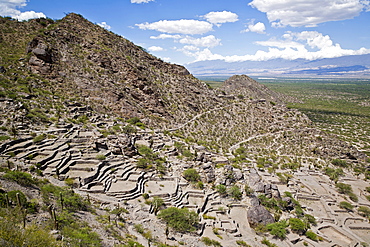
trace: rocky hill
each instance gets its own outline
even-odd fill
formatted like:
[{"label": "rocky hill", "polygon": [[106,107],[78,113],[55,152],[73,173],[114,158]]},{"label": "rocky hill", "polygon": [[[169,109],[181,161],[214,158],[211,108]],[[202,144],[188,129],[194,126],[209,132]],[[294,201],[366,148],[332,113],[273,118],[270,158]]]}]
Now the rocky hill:
[{"label": "rocky hill", "polygon": [[368,158],[362,153],[331,135],[316,129],[305,115],[284,105],[288,97],[269,90],[245,75],[233,76],[218,89],[213,89],[192,76],[184,67],[163,62],[129,41],[93,24],[77,14],[70,14],[61,20],[37,19],[26,22],[20,22],[6,18],[0,18],[0,104],[1,108],[0,149],[0,243],[4,246],[95,246],[261,246],[356,246],[370,242],[369,234],[370,196]]}]

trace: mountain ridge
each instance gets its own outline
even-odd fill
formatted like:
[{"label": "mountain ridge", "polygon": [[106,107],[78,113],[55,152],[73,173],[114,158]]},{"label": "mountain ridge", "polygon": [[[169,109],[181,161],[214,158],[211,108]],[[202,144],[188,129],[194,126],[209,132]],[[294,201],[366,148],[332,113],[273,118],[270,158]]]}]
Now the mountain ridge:
[{"label": "mountain ridge", "polygon": [[307,76],[318,77],[322,76],[333,77],[360,77],[369,78],[370,60],[370,54],[363,55],[356,55],[344,56],[336,58],[327,58],[310,61],[302,59],[293,60],[275,59],[264,61],[256,61],[234,62],[229,63],[221,60],[197,62],[186,65],[186,66],[195,76],[207,76],[218,75],[223,76],[235,74],[248,74],[251,76]]}]

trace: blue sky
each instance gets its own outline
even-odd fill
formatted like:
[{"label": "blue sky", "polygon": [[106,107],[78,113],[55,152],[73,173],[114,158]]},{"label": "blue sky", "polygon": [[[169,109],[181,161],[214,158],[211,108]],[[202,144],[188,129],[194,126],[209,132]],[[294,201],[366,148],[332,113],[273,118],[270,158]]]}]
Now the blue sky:
[{"label": "blue sky", "polygon": [[75,12],[115,33],[116,33],[145,48],[154,55],[172,63],[185,64],[197,61],[221,59],[228,62],[243,61],[262,61],[276,58],[293,59],[301,58],[310,60],[348,55],[370,54],[370,0],[364,0],[108,0],[104,1],[88,0],[0,0],[0,15],[13,17],[22,20],[39,17],[48,17],[54,19],[62,19],[66,13]]}]

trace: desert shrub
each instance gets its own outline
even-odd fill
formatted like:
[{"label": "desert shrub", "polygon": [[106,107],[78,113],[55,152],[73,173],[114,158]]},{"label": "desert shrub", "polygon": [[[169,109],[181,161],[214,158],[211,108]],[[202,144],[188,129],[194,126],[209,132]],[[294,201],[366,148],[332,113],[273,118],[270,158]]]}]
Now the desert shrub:
[{"label": "desert shrub", "polygon": [[30,246],[34,247],[55,246],[62,246],[62,244],[54,239],[53,236],[50,235],[48,230],[35,225],[28,225],[24,230],[20,223],[18,225],[20,219],[15,217],[4,215],[4,217],[0,217],[0,238],[3,245],[1,246]]},{"label": "desert shrub", "polygon": [[307,221],[308,223],[315,226],[317,225],[317,221],[316,221],[315,217],[309,214],[305,214],[304,217]]},{"label": "desert shrub", "polygon": [[152,163],[149,159],[143,158],[139,158],[136,165],[137,168],[145,169],[152,168]]},{"label": "desert shrub", "polygon": [[154,211],[154,213],[157,213],[160,207],[164,205],[164,200],[162,198],[158,197],[154,197],[150,203],[153,207]]},{"label": "desert shrub", "polygon": [[284,184],[287,184],[291,178],[292,176],[291,174],[283,173],[276,173],[276,174],[278,177],[280,182]]},{"label": "desert shrub", "polygon": [[358,198],[357,195],[352,192],[351,192],[349,193],[348,194],[349,197],[352,201],[357,202],[358,202]]},{"label": "desert shrub", "polygon": [[266,226],[271,235],[272,235],[280,239],[285,239],[287,234],[286,229],[288,225],[288,223],[284,220],[279,222],[269,224]]},{"label": "desert shrub", "polygon": [[236,243],[238,246],[247,247],[252,247],[244,241],[242,240],[237,240]]},{"label": "desert shrub", "polygon": [[230,196],[231,197],[235,200],[241,200],[242,198],[242,193],[240,189],[237,185],[233,185],[235,186],[230,187],[228,191],[228,193]]},{"label": "desert shrub", "polygon": [[102,154],[98,154],[97,156],[96,154],[96,159],[101,160],[102,161],[106,159],[106,156]]},{"label": "desert shrub", "polygon": [[151,148],[148,147],[144,145],[139,145],[137,148],[138,152],[140,155],[149,159],[153,159],[155,156]]},{"label": "desert shrub", "polygon": [[128,134],[136,133],[137,131],[137,129],[131,125],[127,125],[121,128],[121,129],[123,133]]},{"label": "desert shrub", "polygon": [[80,211],[87,211],[91,209],[90,204],[87,200],[83,198],[68,187],[61,187],[50,184],[46,184],[41,187],[41,192],[43,199],[46,204],[50,204],[51,200],[56,200],[58,205],[71,212]]},{"label": "desert shrub", "polygon": [[203,216],[203,219],[209,219],[216,220],[216,217],[207,215],[208,214],[203,214],[202,218]]},{"label": "desert shrub", "polygon": [[348,163],[347,165],[346,161],[339,159],[333,159],[331,162],[333,165],[345,168],[348,167]]},{"label": "desert shrub", "polygon": [[221,184],[220,184],[215,187],[215,188],[218,193],[223,196],[225,196],[227,193],[227,189],[225,185]]},{"label": "desert shrub", "polygon": [[40,134],[42,135],[39,135],[33,138],[33,142],[36,143],[38,143],[44,140],[44,138],[45,140],[47,136],[44,134]]},{"label": "desert shrub", "polygon": [[344,173],[342,169],[340,168],[335,169],[327,167],[324,170],[325,174],[328,175],[331,180],[336,181],[337,181],[340,176],[344,175]]},{"label": "desert shrub", "polygon": [[350,193],[351,191],[352,193],[352,189],[351,185],[342,183],[338,183],[334,185],[337,187],[339,193],[346,194]]},{"label": "desert shrub", "polygon": [[370,186],[368,187],[366,187],[365,189],[369,194],[370,192]]},{"label": "desert shrub", "polygon": [[142,129],[146,129],[144,128],[146,127],[144,123],[142,123],[140,119],[138,117],[135,117],[131,118],[125,121],[128,123],[136,126]]},{"label": "desert shrub", "polygon": [[257,197],[259,198],[261,205],[262,205],[269,209],[274,209],[275,211],[279,211],[280,209],[278,205],[278,201],[276,199],[272,198],[266,198],[268,197],[264,194],[262,194]]},{"label": "desert shrub", "polygon": [[191,182],[196,182],[200,181],[200,176],[196,169],[192,168],[188,168],[190,169],[185,170],[183,173],[184,178],[188,181]]},{"label": "desert shrub", "polygon": [[190,232],[195,231],[197,226],[199,222],[199,218],[197,213],[186,208],[181,208],[181,209],[174,207],[170,207],[159,212],[158,217],[166,222],[168,226],[172,228],[177,231],[184,232]]},{"label": "desert shrub", "polygon": [[293,171],[295,171],[302,166],[298,163],[286,163],[282,165],[281,164],[281,169],[289,169]]},{"label": "desert shrub", "polygon": [[297,218],[290,218],[289,221],[289,225],[292,231],[297,233],[299,234],[303,234],[307,229],[306,224],[301,220]]},{"label": "desert shrub", "polygon": [[270,242],[268,239],[264,238],[265,239],[261,240],[261,243],[269,247],[279,247],[275,244]]},{"label": "desert shrub", "polygon": [[202,237],[201,240],[205,245],[210,246],[220,247],[222,246],[221,243],[215,240],[213,240],[207,237]]},{"label": "desert shrub", "polygon": [[202,181],[198,181],[196,184],[196,187],[199,189],[204,189],[204,183]]},{"label": "desert shrub", "polygon": [[370,217],[370,208],[365,206],[360,206],[358,209],[358,213],[362,216],[366,217]]},{"label": "desert shrub", "polygon": [[318,239],[317,234],[316,234],[310,230],[306,232],[305,235],[310,239],[314,241],[317,241]]},{"label": "desert shrub", "polygon": [[67,238],[70,245],[71,246],[88,246],[97,247],[101,246],[101,240],[98,234],[91,229],[87,224],[88,223],[79,223],[76,221],[71,224],[62,228],[62,232],[63,236]]},{"label": "desert shrub", "polygon": [[250,187],[250,186],[246,184],[244,188],[244,190],[247,196],[251,196],[253,194],[254,190],[251,188]]},{"label": "desert shrub", "polygon": [[[26,197],[22,192],[18,190],[13,190],[15,191],[9,191],[6,193],[0,193],[0,207],[7,207],[8,204],[11,206],[20,206],[17,204],[19,203],[22,208],[26,209],[28,213],[33,213],[37,211],[38,204],[37,203],[32,201],[28,201]],[[18,202],[17,195],[18,193],[19,202]],[[6,201],[8,198],[8,203]]]},{"label": "desert shrub", "polygon": [[0,141],[4,141],[10,139],[10,138],[11,137],[7,136],[2,135],[1,137],[0,135]]},{"label": "desert shrub", "polygon": [[2,177],[8,180],[11,180],[23,186],[27,186],[36,185],[38,182],[38,180],[33,178],[30,173],[14,170],[16,171],[7,171]]},{"label": "desert shrub", "polygon": [[339,203],[339,207],[348,211],[352,211],[354,207],[353,205],[348,202],[344,201],[343,201]]}]

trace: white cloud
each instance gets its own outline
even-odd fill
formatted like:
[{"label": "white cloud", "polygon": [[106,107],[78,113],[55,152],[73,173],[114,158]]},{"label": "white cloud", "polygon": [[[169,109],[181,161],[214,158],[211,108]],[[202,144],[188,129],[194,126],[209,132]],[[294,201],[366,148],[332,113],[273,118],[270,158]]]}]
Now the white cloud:
[{"label": "white cloud", "polygon": [[264,34],[265,33],[264,30],[265,32],[265,27],[264,23],[260,22],[259,22],[255,24],[252,24],[254,23],[248,25],[248,28],[243,32],[255,32],[260,34]]},{"label": "white cloud", "polygon": [[29,11],[21,12],[21,11],[17,9],[26,6],[27,1],[25,0],[0,0],[0,16],[9,16],[20,21],[36,18],[46,17],[45,14],[41,13],[42,12]]},{"label": "white cloud", "polygon": [[183,37],[184,36],[178,35],[173,35],[165,34],[161,34],[157,36],[150,36],[150,39],[168,39],[170,38],[175,39],[179,39]]},{"label": "white cloud", "polygon": [[165,49],[161,47],[157,46],[152,46],[147,49],[152,52],[164,51]]},{"label": "white cloud", "polygon": [[221,44],[220,42],[221,40],[212,35],[208,35],[210,36],[207,36],[199,38],[195,38],[188,36],[185,37],[179,40],[179,43],[186,44],[190,44],[199,47],[213,47],[217,46]]},{"label": "white cloud", "polygon": [[212,24],[204,21],[192,20],[180,19],[182,20],[175,20],[171,21],[167,20],[161,20],[157,22],[152,23],[148,23],[134,24],[137,26],[141,29],[146,30],[154,30],[165,33],[173,33],[188,34],[192,35],[197,34],[203,34],[212,31]]},{"label": "white cloud", "polygon": [[97,23],[98,26],[99,24],[99,26],[108,30],[111,29],[111,26],[109,25],[105,22],[100,22],[102,23]]},{"label": "white cloud", "polygon": [[347,49],[343,49],[340,45],[333,42],[328,35],[324,35],[315,31],[305,31],[298,33],[288,32],[283,35],[283,39],[280,40],[275,38],[265,41],[256,42],[256,44],[267,47],[267,51],[259,50],[254,55],[240,55],[224,56],[212,53],[209,49],[205,49],[202,51],[196,51],[186,55],[195,57],[195,61],[199,61],[220,59],[229,62],[254,61],[265,61],[267,60],[281,58],[289,60],[300,59],[313,60],[327,58],[331,58],[349,55],[355,55],[370,54],[370,49],[362,48],[357,50]]},{"label": "white cloud", "polygon": [[238,21],[238,15],[234,13],[227,11],[224,11],[220,12],[211,12],[203,16],[207,21],[211,23],[219,26],[221,23],[234,22]]},{"label": "white cloud", "polygon": [[281,27],[288,26],[297,27],[301,26],[312,27],[320,23],[349,19],[353,18],[358,15],[363,10],[369,10],[370,2],[367,0],[278,0],[253,0],[249,5],[267,14],[267,17],[274,27]]},{"label": "white cloud", "polygon": [[155,0],[131,0],[131,3],[141,4],[142,3],[147,3],[153,1]]}]

